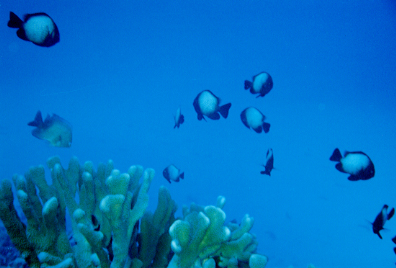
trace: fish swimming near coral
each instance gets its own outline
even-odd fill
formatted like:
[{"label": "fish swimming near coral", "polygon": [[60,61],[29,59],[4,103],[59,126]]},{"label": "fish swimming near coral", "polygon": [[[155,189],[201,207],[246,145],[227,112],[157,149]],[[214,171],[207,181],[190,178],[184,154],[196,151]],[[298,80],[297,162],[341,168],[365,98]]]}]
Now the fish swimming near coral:
[{"label": "fish swimming near coral", "polygon": [[249,107],[242,111],[242,112],[240,116],[243,123],[248,129],[252,128],[256,133],[260,133],[264,130],[265,133],[268,133],[270,128],[270,124],[265,122],[264,122],[266,118],[259,110],[253,107]]},{"label": "fish swimming near coral", "polygon": [[393,216],[395,212],[394,208],[392,208],[388,215],[388,212],[387,214],[388,205],[385,204],[382,209],[381,211],[376,217],[372,225],[373,232],[378,235],[381,240],[382,238],[380,231],[384,229],[384,226],[387,220],[390,220]]},{"label": "fish swimming near coral", "polygon": [[245,90],[250,89],[250,93],[255,94],[260,94],[256,97],[263,97],[270,92],[273,87],[273,81],[271,76],[266,72],[262,72],[252,77],[252,82],[247,80],[245,80],[244,85]]},{"label": "fish swimming near coral", "polygon": [[184,172],[180,172],[180,168],[179,170],[175,165],[171,164],[163,170],[163,175],[166,180],[170,183],[172,182],[170,181],[178,182],[181,180],[179,179],[184,179]]},{"label": "fish swimming near coral", "polygon": [[204,115],[213,120],[221,119],[219,113],[225,118],[229,117],[228,116],[229,110],[231,106],[231,102],[226,104],[219,107],[220,99],[216,96],[209,90],[204,90],[198,94],[193,103],[194,108],[197,113],[198,120],[205,120]]},{"label": "fish swimming near coral", "polygon": [[32,135],[39,139],[48,141],[52,146],[57,147],[70,147],[72,143],[72,128],[71,124],[64,119],[54,113],[51,117],[49,114],[43,122],[41,111],[38,111],[35,117],[34,121],[28,123],[29,126],[33,126],[37,128],[32,130]]},{"label": "fish swimming near coral", "polygon": [[175,122],[174,128],[179,128],[181,124],[185,123],[184,122],[184,115],[181,114],[181,110],[179,107],[176,112],[176,115],[174,116]]},{"label": "fish swimming near coral", "polygon": [[45,47],[49,47],[54,45],[60,41],[60,36],[58,28],[54,21],[45,13],[39,13],[29,14],[25,15],[23,22],[14,12],[10,12],[10,19],[8,22],[8,27],[13,28],[18,28],[17,32],[17,36],[22,40],[29,41],[39,46]]},{"label": "fish swimming near coral", "polygon": [[360,151],[356,152],[345,152],[344,157],[342,157],[340,150],[336,148],[329,160],[338,162],[335,167],[341,172],[351,174],[347,179],[351,181],[366,180],[373,178],[375,174],[375,170],[374,165],[368,155]]},{"label": "fish swimming near coral", "polygon": [[273,151],[270,147],[270,149],[268,149],[266,156],[266,164],[262,166],[264,166],[265,170],[260,172],[260,174],[267,175],[271,176],[271,174],[270,174],[273,168],[274,159],[273,156]]}]

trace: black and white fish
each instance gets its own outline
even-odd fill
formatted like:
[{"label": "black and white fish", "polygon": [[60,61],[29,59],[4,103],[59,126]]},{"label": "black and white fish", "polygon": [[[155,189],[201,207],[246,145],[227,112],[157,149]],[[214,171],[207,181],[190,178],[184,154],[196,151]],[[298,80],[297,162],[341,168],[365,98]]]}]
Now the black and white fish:
[{"label": "black and white fish", "polygon": [[265,133],[268,133],[270,128],[270,124],[265,122],[266,117],[257,109],[253,107],[249,107],[242,111],[242,112],[240,116],[243,123],[248,129],[252,128],[256,133],[260,133],[264,130]]},{"label": "black and white fish", "polygon": [[181,180],[179,179],[184,179],[184,172],[180,172],[180,168],[179,170],[175,165],[171,164],[163,170],[163,175],[166,180],[170,183],[172,182],[170,181],[178,182]]},{"label": "black and white fish", "polygon": [[244,86],[245,90],[250,89],[251,94],[260,94],[256,97],[263,97],[270,92],[273,87],[273,81],[271,76],[266,72],[262,72],[252,77],[252,82],[245,80]]},{"label": "black and white fish", "polygon": [[197,114],[198,120],[205,120],[204,115],[213,120],[221,119],[219,113],[225,118],[227,118],[229,110],[231,106],[231,102],[226,104],[219,107],[220,99],[216,96],[209,90],[205,90],[200,92],[194,100],[193,105]]},{"label": "black and white fish", "polygon": [[40,111],[38,111],[35,117],[34,121],[28,123],[29,126],[33,126],[37,128],[32,130],[32,135],[39,139],[48,141],[52,146],[57,147],[70,147],[72,143],[72,128],[71,124],[64,119],[54,113],[51,117],[49,114],[43,122],[42,116]]},{"label": "black and white fish", "polygon": [[176,115],[174,116],[175,122],[174,128],[179,128],[182,123],[184,123],[184,115],[181,114],[181,110],[179,107],[176,112]]},{"label": "black and white fish", "polygon": [[367,180],[374,177],[375,171],[374,165],[370,158],[364,153],[359,151],[357,152],[345,152],[344,157],[342,157],[340,150],[336,148],[329,160],[338,162],[335,167],[341,172],[350,174],[348,180],[352,181],[363,180]]},{"label": "black and white fish", "polygon": [[270,174],[273,168],[274,159],[273,156],[273,151],[270,147],[270,149],[268,149],[266,156],[266,164],[262,166],[264,166],[265,170],[260,172],[260,174],[267,175],[271,176],[270,175],[272,174]]},{"label": "black and white fish", "polygon": [[373,232],[378,235],[381,240],[382,238],[380,231],[384,229],[384,224],[385,226],[386,221],[391,219],[395,212],[394,208],[392,208],[388,215],[388,212],[387,214],[388,205],[385,204],[382,209],[381,211],[376,217],[372,225]]},{"label": "black and white fish", "polygon": [[17,32],[17,36],[22,40],[29,41],[39,46],[45,47],[49,47],[54,45],[60,41],[60,36],[59,31],[57,26],[52,19],[45,13],[39,13],[29,14],[25,15],[23,22],[14,12],[10,12],[10,19],[8,22],[8,27],[13,28],[18,28]]}]

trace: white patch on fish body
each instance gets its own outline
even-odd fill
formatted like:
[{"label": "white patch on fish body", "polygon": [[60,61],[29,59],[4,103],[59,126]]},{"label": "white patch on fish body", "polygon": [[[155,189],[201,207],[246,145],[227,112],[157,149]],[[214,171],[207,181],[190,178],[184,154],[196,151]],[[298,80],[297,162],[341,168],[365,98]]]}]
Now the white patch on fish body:
[{"label": "white patch on fish body", "polygon": [[370,164],[370,160],[369,159],[366,155],[357,153],[350,153],[340,160],[343,170],[347,173],[355,175],[356,174],[360,171],[364,169]]},{"label": "white patch on fish body", "polygon": [[273,150],[272,149],[268,149],[266,159],[267,163],[268,161],[273,155]]},{"label": "white patch on fish body", "polygon": [[174,165],[170,165],[169,167],[168,165],[167,171],[168,169],[169,179],[173,180],[177,180],[178,177],[180,173],[180,170],[176,167]]},{"label": "white patch on fish body", "polygon": [[217,111],[218,107],[218,99],[208,91],[203,91],[200,95],[198,99],[198,104],[202,114],[204,115],[208,115],[212,114]]},{"label": "white patch on fish body", "polygon": [[52,19],[47,16],[43,15],[38,15],[40,16],[34,16],[24,23],[23,27],[25,31],[26,36],[31,42],[40,44],[44,42],[48,35],[52,35],[52,38],[55,30],[55,26],[52,20]]},{"label": "white patch on fish body", "polygon": [[265,117],[260,111],[253,107],[250,107],[246,109],[246,121],[249,126],[254,129],[255,129],[259,127],[263,124],[263,122],[265,119]]},{"label": "white patch on fish body", "polygon": [[269,78],[269,75],[266,73],[261,73],[254,77],[252,88],[254,93],[260,93],[260,92],[262,88],[263,84],[265,84]]},{"label": "white patch on fish body", "polygon": [[181,113],[181,109],[179,107],[176,112],[175,119],[176,123],[179,121]]}]

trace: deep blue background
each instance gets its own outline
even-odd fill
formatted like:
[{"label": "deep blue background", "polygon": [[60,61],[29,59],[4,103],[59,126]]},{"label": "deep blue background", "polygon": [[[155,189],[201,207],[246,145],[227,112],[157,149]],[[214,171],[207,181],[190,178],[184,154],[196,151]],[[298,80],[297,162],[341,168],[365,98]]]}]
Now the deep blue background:
[{"label": "deep blue background", "polygon": [[[14,0],[0,3],[0,54],[0,178],[11,178],[14,173],[22,174],[32,165],[44,164],[48,156],[59,155],[66,167],[71,156],[76,155],[82,162],[92,160],[95,164],[113,159],[117,168],[124,172],[132,163],[154,168],[157,174],[151,186],[150,210],[155,208],[159,185],[167,185],[180,207],[193,201],[203,205],[215,204],[217,195],[224,195],[227,199],[225,210],[228,220],[241,219],[246,212],[255,218],[253,233],[257,234],[260,252],[270,257],[269,267],[305,267],[310,262],[322,268],[337,267],[393,267],[396,260],[391,239],[396,233],[396,219],[387,223],[382,240],[372,233],[370,224],[385,203],[395,207],[396,91],[396,1],[377,0],[325,1],[102,1],[30,1]],[[50,48],[43,48],[21,40],[15,34],[16,30],[6,27],[10,10],[21,16],[26,13],[47,12],[59,27],[61,42]],[[71,148],[54,148],[32,136],[27,123],[33,119],[37,110],[60,115],[73,124],[73,144]],[[371,157],[376,169],[376,176],[368,181],[349,182],[346,174],[339,173],[328,159],[336,147],[351,151],[363,151]],[[232,103],[228,119],[198,121],[192,103],[196,95],[204,89],[209,89],[226,103]],[[243,125],[238,114],[247,106],[256,106],[266,115],[272,130],[267,134],[257,134]],[[243,88],[243,81],[262,71],[270,72],[274,81],[274,88],[266,97],[257,99]],[[170,184],[162,177],[162,170],[172,163],[185,172],[185,181]],[[260,175],[267,148],[273,148],[276,168],[271,177]],[[179,106],[185,116],[185,122],[180,129],[173,129],[173,116]]]}]

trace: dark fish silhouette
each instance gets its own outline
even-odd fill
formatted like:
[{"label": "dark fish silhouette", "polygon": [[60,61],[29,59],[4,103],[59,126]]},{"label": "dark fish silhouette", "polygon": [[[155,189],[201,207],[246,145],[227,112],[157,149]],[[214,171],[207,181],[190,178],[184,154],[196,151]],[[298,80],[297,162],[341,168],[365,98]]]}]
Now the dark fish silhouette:
[{"label": "dark fish silhouette", "polygon": [[178,182],[181,180],[179,179],[184,179],[184,172],[180,172],[180,168],[179,170],[175,165],[171,164],[163,170],[163,175],[166,180],[170,183],[172,182],[170,181]]},{"label": "dark fish silhouette", "polygon": [[252,128],[256,133],[260,133],[264,130],[265,133],[268,133],[270,128],[270,124],[265,122],[264,122],[266,118],[259,110],[253,107],[249,107],[242,111],[242,112],[240,116],[243,123],[248,129]]},{"label": "dark fish silhouette", "polygon": [[231,103],[226,104],[219,107],[220,99],[216,96],[209,90],[205,90],[198,94],[193,103],[194,108],[197,113],[198,120],[205,120],[204,115],[213,120],[221,119],[219,113],[225,118],[227,118],[229,110],[231,106]]},{"label": "dark fish silhouette", "polygon": [[273,151],[270,147],[270,149],[268,149],[266,156],[266,164],[262,166],[266,167],[265,168],[265,170],[260,172],[260,174],[270,175],[268,176],[272,175],[270,174],[273,168],[273,164],[274,160],[273,155]]},{"label": "dark fish silhouette", "polygon": [[181,110],[179,107],[176,112],[176,114],[174,118],[175,119],[175,123],[174,128],[179,128],[182,123],[183,125],[184,121],[184,115],[181,114]]},{"label": "dark fish silhouette", "polygon": [[54,113],[51,117],[49,114],[43,122],[42,116],[40,111],[38,111],[35,117],[34,121],[28,123],[29,126],[33,126],[37,128],[32,130],[32,135],[39,139],[48,141],[52,146],[59,147],[70,147],[72,143],[72,128],[71,124],[64,119]]},{"label": "dark fish silhouette", "polygon": [[389,213],[390,214],[387,213],[388,205],[385,204],[382,209],[381,211],[376,217],[373,223],[372,224],[373,232],[378,235],[381,240],[382,238],[380,231],[384,229],[384,226],[387,220],[390,220],[394,214],[395,211],[393,207]]},{"label": "dark fish silhouette", "polygon": [[52,19],[45,13],[41,13],[29,14],[25,15],[23,22],[14,12],[10,12],[10,19],[8,23],[8,27],[13,28],[18,28],[17,32],[17,36],[22,40],[29,41],[39,46],[45,47],[49,47],[54,45],[60,41],[60,36],[59,31],[56,25]]},{"label": "dark fish silhouette", "polygon": [[250,89],[251,94],[260,94],[256,97],[263,97],[270,92],[273,87],[273,82],[272,78],[269,74],[265,72],[261,72],[253,77],[252,82],[245,80],[244,86],[245,90]]},{"label": "dark fish silhouette", "polygon": [[343,158],[338,148],[334,150],[334,151],[329,160],[338,162],[335,167],[341,172],[350,174],[348,180],[352,181],[363,180],[367,180],[375,176],[375,170],[374,165],[369,157],[364,153],[359,151],[357,152],[345,152],[344,156]]}]

